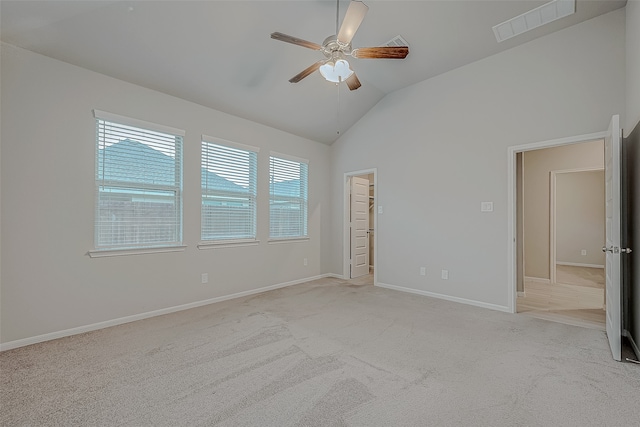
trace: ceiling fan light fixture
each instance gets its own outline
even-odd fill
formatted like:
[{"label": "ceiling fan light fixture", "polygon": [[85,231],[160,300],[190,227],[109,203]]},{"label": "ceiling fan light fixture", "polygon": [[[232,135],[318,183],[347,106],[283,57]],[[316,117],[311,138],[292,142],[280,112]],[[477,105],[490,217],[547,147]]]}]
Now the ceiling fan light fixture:
[{"label": "ceiling fan light fixture", "polygon": [[319,68],[320,73],[327,81],[335,83],[339,83],[346,80],[354,74],[354,71],[350,67],[348,61],[344,59],[339,59],[334,62],[333,60],[329,60]]}]

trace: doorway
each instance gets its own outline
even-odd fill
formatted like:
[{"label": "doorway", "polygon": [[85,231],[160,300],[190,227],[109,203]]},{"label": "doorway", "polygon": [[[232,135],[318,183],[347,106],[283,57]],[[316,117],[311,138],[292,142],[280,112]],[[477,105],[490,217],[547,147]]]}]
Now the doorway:
[{"label": "doorway", "polygon": [[[508,149],[508,286],[508,302],[512,313],[517,310],[517,294],[516,290],[517,276],[520,272],[520,259],[517,259],[521,251],[516,249],[521,242],[516,237],[519,231],[516,213],[521,206],[517,203],[519,187],[516,180],[519,155],[543,148],[568,146],[585,141],[603,140],[604,155],[603,159],[605,175],[605,242],[601,249],[605,255],[606,332],[613,358],[619,362],[621,358],[623,329],[624,320],[622,310],[623,302],[621,268],[621,255],[630,253],[631,249],[620,244],[627,241],[628,237],[621,234],[628,231],[622,215],[621,202],[622,189],[626,188],[627,183],[622,182],[621,166],[622,138],[619,115],[615,115],[611,117],[607,131],[599,133],[510,147]],[[560,321],[560,319],[549,319]],[[522,252],[526,251],[526,246]]]},{"label": "doorway", "polygon": [[[508,149],[509,179],[508,209],[509,223],[509,300],[511,311],[515,313],[518,307],[518,299],[527,296],[525,278],[530,285],[530,291],[535,291],[535,287],[547,288],[547,295],[542,297],[551,300],[550,289],[558,291],[558,287],[552,288],[551,256],[553,251],[551,243],[551,171],[564,171],[572,169],[585,168],[584,164],[575,164],[576,156],[570,154],[575,146],[592,144],[591,151],[598,151],[601,156],[603,152],[602,142],[607,132],[598,133],[512,147]],[[533,166],[536,160],[539,163],[545,149],[556,149],[551,164],[546,164],[546,172],[538,172],[538,176],[524,175],[527,166],[527,156],[531,156],[528,166]],[[537,195],[538,201],[533,200],[525,201],[523,195],[523,188],[527,181],[538,181],[540,191]],[[524,229],[525,218],[538,227],[535,233],[529,232],[527,242]],[[598,163],[589,165],[591,169],[602,169],[602,156]],[[573,163],[559,163],[563,157],[573,159]],[[598,299],[598,308],[602,310],[602,299]],[[598,249],[590,248],[586,253],[591,253]],[[539,311],[546,310],[549,315],[549,308],[543,308]]]},{"label": "doorway", "polygon": [[346,173],[344,175],[343,261],[343,278],[355,284],[376,284],[378,268],[377,251],[378,246],[377,239],[377,170],[373,168]]},{"label": "doorway", "polygon": [[522,153],[519,170],[522,185],[517,195],[523,206],[519,212],[518,223],[522,225],[519,244],[523,249],[518,271],[521,276],[521,292],[516,301],[516,311],[536,317],[603,330],[605,326],[604,255],[601,250],[604,241],[605,221],[604,198],[604,140],[595,140],[568,145],[531,150]]}]

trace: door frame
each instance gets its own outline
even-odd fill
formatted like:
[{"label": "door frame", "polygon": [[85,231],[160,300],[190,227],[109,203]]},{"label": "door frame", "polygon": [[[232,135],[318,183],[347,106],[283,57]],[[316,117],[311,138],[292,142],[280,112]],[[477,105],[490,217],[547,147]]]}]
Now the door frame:
[{"label": "door frame", "polygon": [[373,211],[374,221],[374,285],[378,284],[378,273],[379,269],[378,258],[378,217],[377,213],[378,197],[377,168],[372,168],[344,173],[343,182],[344,193],[343,202],[343,277],[346,281],[350,279],[350,205],[350,192],[351,194],[350,183],[351,177],[373,174],[374,194],[374,207]]},{"label": "door frame", "polygon": [[508,147],[507,160],[507,170],[508,174],[507,187],[507,270],[507,297],[508,311],[512,313],[516,313],[517,287],[517,257],[516,244],[518,243],[516,238],[517,234],[516,225],[517,221],[516,192],[516,155],[517,153],[530,151],[592,141],[605,138],[607,131],[594,133],[518,145]]},{"label": "door frame", "polygon": [[561,170],[552,170],[550,173],[550,214],[549,218],[550,244],[549,252],[550,258],[549,264],[550,272],[550,283],[555,284],[557,280],[556,269],[557,263],[556,254],[557,250],[556,241],[557,233],[556,224],[557,226],[556,218],[557,186],[557,175],[562,174],[604,171],[604,168],[580,168]]}]

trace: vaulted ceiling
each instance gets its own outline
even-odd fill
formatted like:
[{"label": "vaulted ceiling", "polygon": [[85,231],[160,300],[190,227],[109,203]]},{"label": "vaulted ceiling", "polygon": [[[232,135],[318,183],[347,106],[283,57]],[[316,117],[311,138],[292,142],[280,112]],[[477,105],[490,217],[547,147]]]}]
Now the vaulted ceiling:
[{"label": "vaulted ceiling", "polygon": [[[380,46],[400,34],[408,43],[411,51],[405,60],[355,59],[351,62],[363,86],[355,91],[325,81],[317,72],[294,85],[287,80],[324,56],[320,52],[270,39],[270,33],[277,31],[318,43],[336,32],[336,0],[265,1],[0,1],[0,40],[91,70],[241,117],[319,142],[330,144],[362,117],[386,94],[553,32],[624,6],[627,1],[609,0],[577,0],[575,14],[500,43],[496,41],[491,27],[545,3],[547,1],[507,0],[382,1],[365,0],[369,10],[353,41],[353,47]],[[348,6],[349,1],[340,1],[340,21]]]}]

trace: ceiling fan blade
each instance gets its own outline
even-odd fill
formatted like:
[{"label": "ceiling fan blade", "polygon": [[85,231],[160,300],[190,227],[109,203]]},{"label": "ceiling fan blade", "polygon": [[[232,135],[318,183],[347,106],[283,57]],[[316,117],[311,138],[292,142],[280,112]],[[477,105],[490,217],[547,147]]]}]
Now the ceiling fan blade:
[{"label": "ceiling fan blade", "polygon": [[353,50],[351,55],[356,58],[365,59],[385,58],[390,59],[403,59],[407,56],[409,52],[409,48],[407,46],[389,47],[385,46],[383,47],[372,47],[358,48]]},{"label": "ceiling fan blade", "polygon": [[323,47],[318,44],[291,36],[279,32],[275,32],[271,34],[271,38],[277,40],[297,45],[308,48],[314,50],[319,50]]},{"label": "ceiling fan blade", "polygon": [[319,69],[320,66],[324,64],[327,60],[321,60],[313,64],[298,74],[290,79],[289,82],[293,83],[297,83],[314,72]]},{"label": "ceiling fan blade", "polygon": [[350,3],[336,39],[341,43],[347,45],[350,43],[363,20],[369,8],[363,2],[354,0],[350,2]]},{"label": "ceiling fan blade", "polygon": [[346,83],[348,87],[351,91],[358,89],[358,88],[362,86],[358,78],[354,72],[350,77],[345,80]]}]

